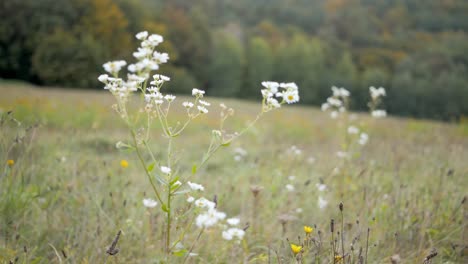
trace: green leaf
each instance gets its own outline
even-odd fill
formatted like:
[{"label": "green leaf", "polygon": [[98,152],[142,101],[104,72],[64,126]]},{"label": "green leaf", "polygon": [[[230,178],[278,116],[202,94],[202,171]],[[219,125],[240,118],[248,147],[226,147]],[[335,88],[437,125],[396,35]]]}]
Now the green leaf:
[{"label": "green leaf", "polygon": [[169,183],[167,181],[157,175],[155,175],[155,177],[159,183],[164,184],[162,185],[166,185]]},{"label": "green leaf", "polygon": [[221,146],[226,147],[230,145],[231,143],[229,140],[228,142],[222,143]]},{"label": "green leaf", "polygon": [[165,204],[162,205],[162,210],[167,213],[169,212],[169,210]]},{"label": "green leaf", "polygon": [[176,183],[179,179],[181,177],[176,177],[171,181],[170,182],[170,186],[173,186],[175,182]]},{"label": "green leaf", "polygon": [[184,190],[178,191],[173,193],[173,195],[178,195],[188,193],[192,190],[189,189]]},{"label": "green leaf", "polygon": [[187,251],[186,249],[184,249],[177,251],[173,252],[173,255],[178,257],[182,257],[186,255]]},{"label": "green leaf", "polygon": [[193,165],[192,170],[192,174],[195,174],[197,171],[197,166],[195,165]]},{"label": "green leaf", "polygon": [[147,169],[148,171],[149,172],[150,172],[154,169],[155,163],[156,162],[154,162],[150,164]]}]

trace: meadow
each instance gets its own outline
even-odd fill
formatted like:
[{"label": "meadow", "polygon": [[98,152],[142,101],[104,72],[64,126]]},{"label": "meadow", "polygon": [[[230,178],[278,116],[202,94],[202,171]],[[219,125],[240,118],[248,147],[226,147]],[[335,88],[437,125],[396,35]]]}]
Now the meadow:
[{"label": "meadow", "polygon": [[[153,193],[136,154],[116,149],[117,141],[129,141],[131,136],[124,123],[111,107],[115,100],[109,92],[38,87],[20,83],[2,82],[0,86],[0,106],[2,118],[0,145],[0,263],[7,263],[223,263],[343,263],[330,250],[331,244],[352,263],[468,263],[468,208],[466,200],[468,187],[468,123],[455,124],[391,117],[376,119],[365,113],[348,113],[357,117],[356,125],[369,134],[369,142],[363,146],[353,145],[352,155],[342,158],[337,154],[349,140],[347,125],[312,107],[290,106],[267,114],[251,129],[227,146],[222,147],[190,180],[205,186],[204,197],[216,201],[217,207],[228,215],[238,217],[245,236],[238,242],[224,240],[219,231],[207,229],[201,237],[195,225],[186,233],[187,248],[193,244],[192,256],[185,256],[186,252],[174,252],[169,260],[161,254],[165,245],[164,212],[156,208],[145,207],[141,201]],[[189,171],[209,146],[212,129],[217,129],[219,118],[215,110],[195,120],[173,143],[177,153],[180,173]],[[225,125],[226,131],[238,131],[253,119],[261,106],[258,102],[207,97],[214,110],[222,102],[236,111]],[[167,146],[156,122],[152,128],[150,146],[158,157]],[[290,243],[300,245],[307,237],[309,251],[304,251],[299,259],[291,249]],[[175,120],[183,120],[186,114],[182,107],[175,106],[170,116]],[[180,209],[188,206],[183,195],[177,202]],[[121,234],[114,248],[109,249],[120,229]],[[304,225],[314,228],[308,235],[304,231]],[[177,233],[180,227],[175,225],[172,230]]]}]

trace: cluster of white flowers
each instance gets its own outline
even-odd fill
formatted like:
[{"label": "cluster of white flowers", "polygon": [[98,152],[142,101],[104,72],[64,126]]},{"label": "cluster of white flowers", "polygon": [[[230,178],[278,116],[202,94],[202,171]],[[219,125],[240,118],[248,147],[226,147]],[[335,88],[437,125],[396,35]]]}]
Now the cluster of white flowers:
[{"label": "cluster of white flowers", "polygon": [[376,108],[381,104],[382,98],[382,97],[386,96],[386,90],[382,87],[376,88],[372,86],[369,89],[369,90],[371,97],[371,101],[369,105],[371,109],[371,115],[376,118],[379,118],[386,117],[387,114],[385,110]]},{"label": "cluster of white flowers", "polygon": [[[110,90],[115,96],[119,98],[121,102],[125,102],[127,97],[133,92],[143,88],[142,86],[149,77],[151,71],[159,69],[159,64],[165,63],[168,61],[169,57],[167,53],[160,53],[154,50],[156,46],[163,42],[163,37],[156,34],[149,35],[147,31],[137,33],[136,38],[141,40],[141,45],[133,55],[137,60],[137,63],[128,65],[127,70],[132,73],[127,75],[127,82],[118,77],[119,73],[126,64],[128,63],[122,60],[106,62],[103,66],[104,70],[112,75],[103,74],[98,77],[99,81],[105,84],[104,89]],[[154,81],[150,83],[157,86],[148,88],[150,95],[144,97],[148,101],[147,108],[152,106],[152,104],[161,104],[163,98],[159,91],[160,88],[163,82],[171,80],[170,78],[162,75],[154,75]],[[167,101],[175,99],[171,96],[166,98]]]},{"label": "cluster of white flowers", "polygon": [[[182,106],[186,109],[189,116],[193,118],[194,118],[201,114],[206,114],[210,111],[208,111],[207,107],[211,105],[210,103],[200,99],[204,97],[205,92],[206,91],[195,88],[192,89],[192,94],[195,98],[195,102],[190,102],[186,101],[182,103]],[[194,115],[191,111],[192,107],[193,109],[194,107],[198,110],[197,111]]]},{"label": "cluster of white flowers", "polygon": [[146,104],[145,109],[147,112],[151,111],[154,107],[155,106],[159,106],[163,104],[166,100],[169,104],[170,103],[175,100],[176,96],[169,94],[164,95],[160,92],[162,85],[166,82],[170,81],[170,78],[166,76],[158,74],[154,74],[156,75],[153,75],[153,81],[150,82],[151,86],[147,88],[146,89],[144,97],[145,97]]},{"label": "cluster of white flowers", "polygon": [[242,229],[234,227],[232,227],[222,232],[222,237],[226,240],[230,240],[237,239],[238,241],[242,240],[245,234],[245,231]]},{"label": "cluster of white flowers", "polygon": [[109,90],[111,93],[122,101],[125,101],[131,93],[138,90],[139,89],[142,82],[136,79],[129,77],[127,82],[120,78],[111,77],[106,74],[103,74],[98,77],[98,80],[105,84],[104,89]]},{"label": "cluster of white flowers", "polygon": [[200,191],[204,191],[204,186],[200,185],[202,184],[193,183],[189,181],[187,183],[191,189],[191,190]]},{"label": "cluster of white flowers", "polygon": [[386,117],[387,114],[385,110],[373,110],[371,114],[372,114],[373,117],[378,118]]},{"label": "cluster of white flowers", "polygon": [[235,227],[240,223],[240,219],[238,218],[230,218],[226,220],[227,224],[231,226],[226,230],[222,232],[222,237],[226,240],[230,240],[237,239],[237,241],[238,241],[242,240],[245,234],[245,231],[242,229]]},{"label": "cluster of white flowers", "polygon": [[105,71],[113,75],[114,76],[118,75],[119,71],[125,66],[127,65],[126,61],[122,60],[118,60],[120,61],[111,61],[104,64],[103,67]]},{"label": "cluster of white flowers", "polygon": [[382,87],[376,88],[372,86],[369,88],[370,94],[372,99],[376,99],[382,97],[382,96],[386,96],[386,92],[385,88]]},{"label": "cluster of white flowers", "polygon": [[136,73],[139,75],[147,75],[151,71],[159,69],[159,65],[165,63],[170,59],[167,53],[161,53],[155,50],[156,46],[163,42],[163,37],[159,35],[155,34],[149,35],[147,31],[143,31],[135,35],[137,39],[141,40],[141,45],[133,55],[138,61],[136,63],[128,65],[128,71]]},{"label": "cluster of white flowers", "polygon": [[[298,91],[298,87],[294,82],[288,83],[281,83],[269,81],[264,81],[261,86],[266,87],[261,91],[263,98],[263,111],[266,112],[281,107],[281,105],[285,103],[290,104],[298,102],[300,98]],[[281,98],[281,100],[278,99]]]},{"label": "cluster of white flowers", "polygon": [[358,135],[359,133],[359,137],[357,142],[361,145],[364,145],[368,143],[369,137],[367,133],[363,132],[360,133],[360,129],[352,125],[348,127],[348,133],[352,135]]},{"label": "cluster of white flowers", "polygon": [[302,150],[298,147],[296,145],[292,145],[287,151],[288,154],[292,154],[298,156],[302,154]]},{"label": "cluster of white flowers", "polygon": [[[198,208],[203,211],[196,217],[195,222],[196,226],[200,228],[206,228],[213,227],[226,218],[226,214],[223,212],[221,212],[216,209],[217,205],[216,203],[207,199],[203,197],[195,200],[195,198],[191,196],[187,197],[187,202],[192,203]],[[236,228],[231,228],[222,232],[223,239],[230,240],[234,238],[242,239],[245,233],[243,230]],[[200,184],[195,183],[188,181],[187,183],[192,191],[204,191],[205,187]],[[230,218],[225,221],[230,225],[233,226],[239,225],[240,219],[238,218]]]},{"label": "cluster of white flowers", "polygon": [[337,118],[340,113],[344,113],[348,109],[346,109],[348,101],[350,94],[350,92],[344,88],[339,88],[335,86],[334,85],[331,89],[333,93],[332,97],[327,98],[327,102],[323,103],[321,107],[321,110],[325,112],[326,111],[330,110],[330,116],[333,118]]}]

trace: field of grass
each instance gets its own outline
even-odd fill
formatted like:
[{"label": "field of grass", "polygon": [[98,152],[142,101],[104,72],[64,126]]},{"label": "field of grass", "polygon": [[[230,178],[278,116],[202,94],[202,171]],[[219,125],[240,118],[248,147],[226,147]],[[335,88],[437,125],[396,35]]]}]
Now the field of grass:
[{"label": "field of grass", "polygon": [[[240,217],[240,227],[246,228],[245,238],[239,243],[223,240],[219,228],[207,229],[197,242],[198,228],[194,226],[187,232],[183,242],[186,248],[194,244],[193,251],[199,255],[186,258],[173,256],[167,261],[173,263],[296,263],[297,259],[291,251],[290,243],[301,244],[304,238],[303,225],[314,227],[309,240],[311,249],[302,255],[304,263],[332,263],[331,243],[336,244],[338,254],[344,251],[350,263],[359,263],[359,255],[369,263],[422,263],[433,251],[438,253],[427,263],[468,263],[468,206],[466,200],[468,193],[468,124],[452,124],[396,118],[373,119],[366,113],[358,114],[358,125],[369,134],[369,142],[363,148],[353,144],[353,155],[345,159],[336,156],[347,138],[345,125],[312,107],[287,106],[264,116],[251,130],[230,145],[222,148],[189,180],[205,185],[204,197],[211,199],[217,196],[217,208],[231,217]],[[111,107],[115,100],[108,92],[40,88],[14,83],[0,83],[0,108],[4,115],[9,109],[21,126],[10,120],[0,126],[0,263],[159,263],[164,260],[165,213],[159,208],[145,208],[141,200],[154,194],[135,153],[120,151],[115,147],[117,141],[129,142],[131,137],[123,122]],[[172,142],[179,158],[177,165],[182,183],[191,173],[192,165],[199,162],[210,141],[211,130],[218,127],[218,106],[221,101],[236,110],[235,116],[227,121],[225,128],[231,132],[238,131],[256,116],[261,103],[208,98],[212,105],[210,113],[197,119],[187,131]],[[154,125],[150,144],[158,158],[168,146],[159,129]],[[123,231],[117,244],[119,252],[113,256],[106,253],[119,230]],[[181,108],[170,113],[175,120],[183,120],[185,114]],[[178,208],[187,208],[186,196],[181,195],[176,202]],[[246,155],[236,157],[236,148],[245,150]],[[181,227],[175,224],[171,230],[176,234],[181,233]],[[319,198],[328,202],[324,208],[319,208]],[[180,213],[177,220],[181,223],[189,221]],[[124,169],[119,163],[127,159],[129,166]],[[334,234],[329,228],[334,219]],[[6,160],[14,160],[14,165],[8,165]],[[343,205],[342,215],[338,205],[341,201]],[[327,187],[319,191],[318,183]]]}]

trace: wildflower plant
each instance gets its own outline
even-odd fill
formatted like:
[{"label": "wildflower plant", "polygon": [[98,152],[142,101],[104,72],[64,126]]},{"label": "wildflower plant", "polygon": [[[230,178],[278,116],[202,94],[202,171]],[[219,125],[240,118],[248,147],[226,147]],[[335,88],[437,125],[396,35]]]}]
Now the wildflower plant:
[{"label": "wildflower plant", "polygon": [[[117,148],[135,152],[151,186],[154,196],[146,196],[142,204],[149,209],[160,209],[164,215],[164,252],[166,262],[172,255],[187,257],[195,255],[192,251],[206,229],[220,229],[220,237],[230,241],[242,241],[245,236],[245,230],[239,226],[240,218],[230,218],[218,208],[223,207],[215,200],[204,198],[205,186],[189,181],[221,147],[226,147],[250,128],[266,113],[279,108],[285,104],[295,103],[299,101],[298,86],[294,83],[262,82],[263,89],[261,91],[263,97],[261,108],[255,119],[239,132],[228,133],[223,125],[234,114],[234,110],[221,103],[220,108],[220,124],[218,128],[211,131],[210,144],[197,164],[193,166],[191,171],[184,170],[173,144],[192,122],[211,111],[212,106],[205,98],[205,91],[197,88],[192,89],[192,99],[178,103],[176,96],[164,91],[164,84],[171,81],[170,77],[159,74],[150,75],[169,59],[169,55],[156,50],[157,46],[164,41],[162,36],[144,31],[136,34],[136,38],[141,41],[141,45],[133,54],[137,61],[127,66],[127,78],[121,77],[127,63],[123,61],[106,62],[103,66],[107,74],[100,75],[98,79],[104,84],[104,88],[114,95],[116,102],[113,107],[127,126],[131,135],[131,142],[117,142]],[[153,133],[152,128],[155,123],[159,125],[167,145],[164,155],[156,155],[150,144]],[[176,104],[183,108],[186,114],[185,121],[177,122],[171,119],[170,112]],[[196,228],[200,231],[189,248],[187,235]],[[137,111],[133,111],[129,104],[134,100],[139,102]],[[187,203],[181,208],[176,208],[180,201]],[[188,221],[182,221],[189,214]]]}]

